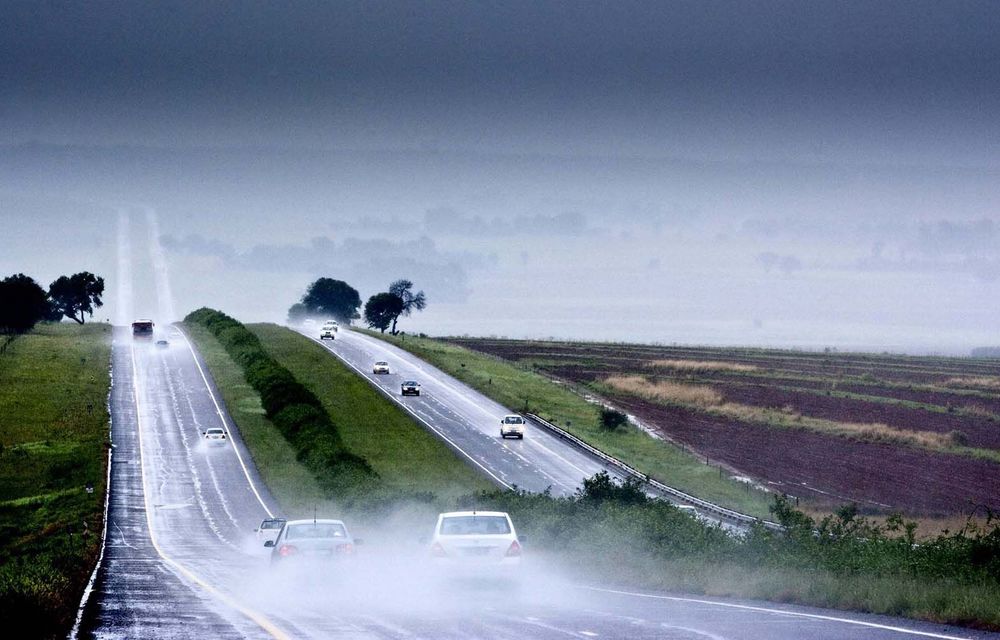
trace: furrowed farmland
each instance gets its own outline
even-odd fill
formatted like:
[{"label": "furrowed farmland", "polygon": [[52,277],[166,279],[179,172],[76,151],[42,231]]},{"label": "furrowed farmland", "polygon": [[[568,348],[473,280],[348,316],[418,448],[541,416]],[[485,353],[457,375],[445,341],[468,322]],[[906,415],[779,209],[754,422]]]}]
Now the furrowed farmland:
[{"label": "furrowed farmland", "polygon": [[803,506],[826,510],[851,502],[870,515],[901,511],[912,516],[948,518],[1000,510],[1000,364],[999,360],[770,350],[452,338],[450,342],[530,368],[588,394],[599,397],[635,417],[661,437],[687,447],[724,470],[804,501]]}]

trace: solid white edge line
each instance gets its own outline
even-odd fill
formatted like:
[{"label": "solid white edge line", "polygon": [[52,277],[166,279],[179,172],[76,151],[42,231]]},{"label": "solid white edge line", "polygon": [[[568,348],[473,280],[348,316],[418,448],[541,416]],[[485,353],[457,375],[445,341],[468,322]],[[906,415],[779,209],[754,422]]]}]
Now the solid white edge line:
[{"label": "solid white edge line", "polygon": [[790,616],[848,624],[943,640],[970,640],[966,637],[949,635],[865,621],[820,614],[816,614],[763,607],[677,596],[669,596],[625,591],[588,586],[579,586],[578,588],[593,591],[642,598],[663,600],[701,604],[743,610]]},{"label": "solid white edge line", "polygon": [[183,329],[179,323],[175,323],[174,326],[183,338],[191,353],[197,368],[201,376],[221,422],[226,432],[229,439],[229,443],[232,447],[247,480],[255,496],[267,514],[270,519],[274,517],[272,510],[266,505],[250,475],[238,448],[235,443],[223,410],[218,402],[191,342]]},{"label": "solid white edge line", "polygon": [[143,493],[144,508],[150,541],[155,550],[162,560],[221,601],[244,615],[277,640],[290,640],[289,636],[263,615],[242,605],[232,598],[214,587],[177,561],[167,556],[157,542],[149,506],[149,494],[147,486],[146,469],[144,461],[143,444],[142,410],[139,398],[139,384],[134,343],[130,347],[132,366],[133,390],[133,398],[136,410],[136,426],[138,434],[140,467]]},{"label": "solid white edge line", "polygon": [[442,432],[393,395],[379,384],[373,381],[358,367],[334,351],[321,340],[301,333],[295,332],[317,343],[339,360],[353,369],[368,383],[423,424],[442,439],[446,441],[453,449],[459,452],[498,483],[507,489],[512,490],[513,486],[501,479],[485,466],[468,453]]},{"label": "solid white edge line", "polygon": [[[112,414],[111,400],[114,384],[113,358],[109,358],[109,389],[106,402],[108,413],[108,427],[109,443],[107,461],[106,486],[100,551],[99,556],[82,595],[74,623],[69,635],[69,640],[76,640],[85,610],[91,596],[96,579],[104,558],[106,547],[111,486],[111,473],[114,444],[112,436]],[[110,333],[113,340],[114,327],[112,324]]]}]

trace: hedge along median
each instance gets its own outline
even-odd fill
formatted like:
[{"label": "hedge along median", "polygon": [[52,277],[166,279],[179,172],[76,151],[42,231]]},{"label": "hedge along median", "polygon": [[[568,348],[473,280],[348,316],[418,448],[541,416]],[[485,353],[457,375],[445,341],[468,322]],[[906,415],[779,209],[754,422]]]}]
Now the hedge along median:
[{"label": "hedge along median", "polygon": [[298,458],[315,476],[320,486],[327,492],[359,491],[371,486],[378,476],[365,459],[350,452],[344,444],[337,427],[316,396],[295,378],[293,374],[269,355],[257,337],[238,321],[217,310],[202,308],[191,313],[185,318],[185,322],[203,327],[215,337],[233,360],[242,368],[247,383],[258,393],[266,416],[292,446]]}]

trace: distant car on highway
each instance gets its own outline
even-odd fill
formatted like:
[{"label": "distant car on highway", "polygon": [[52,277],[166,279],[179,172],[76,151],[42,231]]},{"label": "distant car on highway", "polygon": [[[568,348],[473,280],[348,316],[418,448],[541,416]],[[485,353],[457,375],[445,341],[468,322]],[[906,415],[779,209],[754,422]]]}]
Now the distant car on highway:
[{"label": "distant car on highway", "polygon": [[401,385],[401,394],[404,396],[411,395],[420,396],[420,385],[418,382],[410,380],[412,381],[404,381]]},{"label": "distant car on highway", "polygon": [[327,322],[321,327],[320,332],[320,339],[335,339],[337,333],[339,328],[336,322]]},{"label": "distant car on highway", "polygon": [[217,427],[213,427],[207,429],[203,434],[205,439],[208,443],[213,445],[218,444],[225,444],[226,438],[226,434],[224,429]]},{"label": "distant car on highway", "polygon": [[388,362],[383,361],[379,361],[374,363],[373,368],[373,374],[390,374],[390,368]]},{"label": "distant car on highway", "polygon": [[272,565],[298,560],[312,562],[328,560],[333,561],[349,559],[354,556],[356,546],[361,544],[362,540],[353,538],[342,521],[330,519],[309,519],[307,520],[294,520],[285,522],[276,538],[265,542],[264,546],[272,549],[270,559]]},{"label": "distant car on highway", "polygon": [[522,557],[522,546],[509,515],[503,512],[483,511],[446,512],[439,515],[430,549],[430,557],[442,566],[459,568],[466,567],[476,568],[497,567],[513,568],[520,565]]},{"label": "distant car on highway", "polygon": [[524,419],[520,415],[512,414],[503,417],[500,421],[500,434],[502,438],[515,437],[523,440],[525,423]]},{"label": "distant car on highway", "polygon": [[274,541],[287,521],[282,518],[268,518],[263,520],[255,530],[256,535],[258,540],[269,541]]},{"label": "distant car on highway", "polygon": [[169,343],[166,339],[161,339],[156,341],[156,346],[160,348],[164,348],[169,347]]},{"label": "distant car on highway", "polygon": [[141,340],[150,340],[153,338],[154,324],[152,320],[146,319],[141,319],[132,323],[133,338]]}]

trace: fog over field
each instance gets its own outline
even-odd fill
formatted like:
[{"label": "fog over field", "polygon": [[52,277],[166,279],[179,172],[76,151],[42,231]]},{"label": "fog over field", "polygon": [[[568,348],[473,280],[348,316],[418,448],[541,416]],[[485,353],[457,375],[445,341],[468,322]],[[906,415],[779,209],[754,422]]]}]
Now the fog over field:
[{"label": "fog over field", "polygon": [[[126,3],[11,3],[0,28],[0,275],[23,271],[47,284],[63,273],[89,268],[108,279],[106,305],[97,316],[116,320],[116,296],[129,294],[138,313],[163,321],[208,304],[247,321],[280,320],[311,279],[324,275],[347,280],[366,298],[400,276],[412,279],[429,297],[427,310],[401,322],[401,329],[433,333],[845,348],[954,353],[996,343],[1000,262],[1000,9],[992,2],[784,3],[766,15],[743,3],[502,4],[498,5],[315,2],[284,6],[250,2],[239,15],[190,3],[149,9]],[[175,309],[158,309],[151,291],[122,292],[114,278],[123,237],[137,259],[169,278]]]}]

